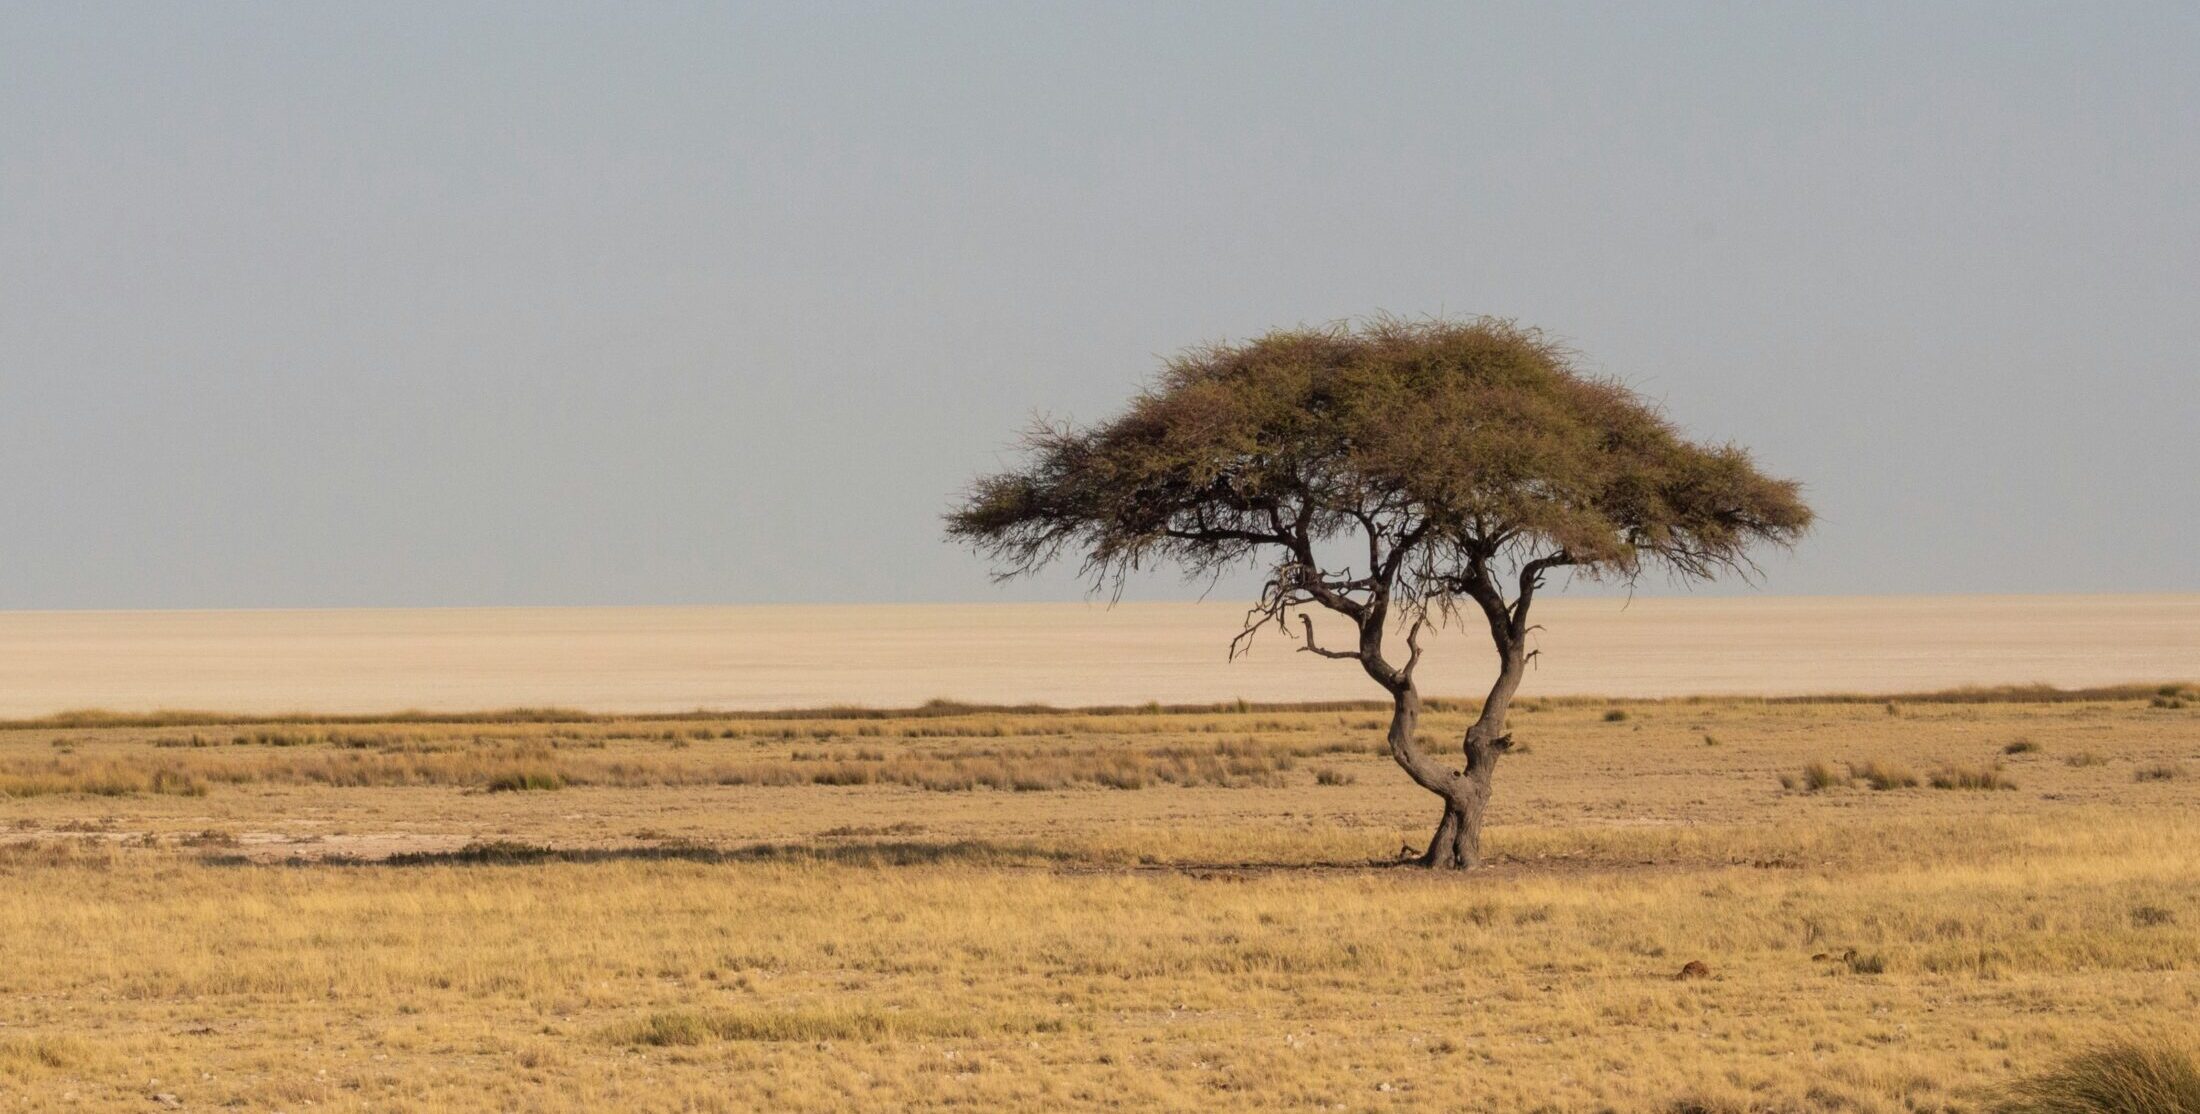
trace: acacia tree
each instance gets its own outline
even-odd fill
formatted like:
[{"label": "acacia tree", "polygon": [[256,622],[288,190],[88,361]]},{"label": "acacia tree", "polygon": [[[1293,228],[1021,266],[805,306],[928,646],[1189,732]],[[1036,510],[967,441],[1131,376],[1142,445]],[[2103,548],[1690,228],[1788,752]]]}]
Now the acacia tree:
[{"label": "acacia tree", "polygon": [[[1393,700],[1387,749],[1410,779],[1442,800],[1442,817],[1420,863],[1445,869],[1474,866],[1498,760],[1511,744],[1505,720],[1529,659],[1530,605],[1554,572],[1630,581],[1657,567],[1688,581],[1748,570],[1754,543],[1791,544],[1812,521],[1795,482],[1764,476],[1740,447],[1689,442],[1655,408],[1618,383],[1582,373],[1542,334],[1496,319],[1408,321],[1384,317],[1355,325],[1277,331],[1246,343],[1195,348],[1178,355],[1121,416],[1093,428],[1045,424],[1026,435],[1024,466],[979,479],[948,517],[948,533],[992,559],[1001,578],[1029,573],[1073,552],[1096,589],[1120,592],[1129,574],[1162,562],[1204,579],[1250,563],[1267,573],[1261,596],[1230,649],[1234,657],[1261,628],[1274,625],[1310,654],[1356,662]],[[1459,769],[1416,745],[1422,702],[1414,677],[1430,627],[1480,615],[1499,659],[1496,678],[1463,740]],[[1348,621],[1357,638],[1331,646],[1318,639],[1310,610],[1329,610]]]}]

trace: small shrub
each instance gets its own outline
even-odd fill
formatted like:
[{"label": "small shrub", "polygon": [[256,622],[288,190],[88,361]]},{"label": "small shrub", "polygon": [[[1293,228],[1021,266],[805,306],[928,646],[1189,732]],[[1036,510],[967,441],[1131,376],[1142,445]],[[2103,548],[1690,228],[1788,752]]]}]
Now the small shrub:
[{"label": "small shrub", "polygon": [[2200,1109],[2200,1063],[2190,1051],[2161,1040],[2126,1041],[2101,1046],[2072,1056],[2048,1071],[2008,1086],[1997,1109],[2003,1114],[2189,1114]]},{"label": "small shrub", "polygon": [[1930,777],[1930,784],[1937,789],[1987,790],[2006,790],[2016,788],[2015,783],[2007,777],[1996,767],[1982,767],[1947,765],[1938,770]]},{"label": "small shrub", "polygon": [[1852,763],[1848,767],[1850,779],[1863,781],[1876,791],[1916,787],[1919,783],[1919,777],[1907,767],[1877,759],[1872,759],[1860,765]]},{"label": "small shrub", "polygon": [[1630,716],[1626,710],[1618,708],[1611,708],[1604,712],[1602,718],[1604,722],[1611,723],[1625,722]]},{"label": "small shrub", "polygon": [[2090,767],[2105,764],[2106,759],[2091,751],[2083,751],[2067,756],[2064,761],[2066,765],[2076,768]]},{"label": "small shrub", "polygon": [[2183,709],[2188,706],[2186,698],[2182,696],[2174,696],[2156,695],[2150,702],[2151,707],[2158,709],[2175,710]]},{"label": "small shrub", "polygon": [[1851,974],[1870,975],[1884,974],[1886,968],[1886,964],[1883,956],[1877,953],[1867,955],[1851,952],[1845,958],[1846,965]]},{"label": "small shrub", "polygon": [[1315,770],[1315,780],[1318,785],[1329,786],[1343,786],[1355,784],[1357,780],[1356,774],[1331,767],[1323,767]]},{"label": "small shrub", "polygon": [[1719,740],[1713,734],[1705,733],[1702,738],[1704,745],[1708,747],[1715,747],[1721,745]]},{"label": "small shrub", "polygon": [[2141,782],[2178,780],[2186,776],[2187,770],[2182,765],[2175,763],[2160,763],[2140,768],[2135,772],[2134,779]]},{"label": "small shrub", "polygon": [[2019,738],[2004,746],[2003,751],[2004,755],[2017,755],[2037,752],[2041,749],[2037,743],[2028,738]]}]

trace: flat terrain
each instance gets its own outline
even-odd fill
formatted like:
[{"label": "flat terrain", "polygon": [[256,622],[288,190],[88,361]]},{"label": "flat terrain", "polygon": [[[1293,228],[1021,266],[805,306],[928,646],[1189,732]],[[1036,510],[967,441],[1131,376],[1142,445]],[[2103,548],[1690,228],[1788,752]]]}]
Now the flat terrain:
[{"label": "flat terrain", "polygon": [[[1257,640],[1251,657],[1230,663],[1224,651],[1244,612],[1237,604],[943,606],[487,609],[318,611],[0,613],[0,717],[31,717],[74,708],[213,708],[246,713],[446,711],[553,705],[629,713],[854,705],[911,706],[934,698],[1062,705],[1364,699],[1368,682],[1354,670],[1292,653],[1287,639]],[[1960,686],[2047,683],[2070,687],[2189,677],[2200,660],[2200,594],[2158,596],[1591,598],[1550,596],[1538,602],[1536,693],[1638,696],[1916,691]],[[1429,692],[1480,694],[1491,670],[1486,638],[1478,632],[1437,638],[1421,674]]]},{"label": "flat terrain", "polygon": [[[1360,709],[1065,714],[936,709],[896,716],[118,725],[95,719],[0,728],[0,1110],[188,1109],[437,1111],[1046,1108],[1313,1110],[1975,1110],[2005,1081],[2105,1033],[2176,1028],[2200,1010],[2200,693],[2144,690],[2078,701],[1531,701],[1514,722],[1527,751],[1504,760],[1485,871],[1444,877],[1384,864],[1434,822],[1434,809],[1377,751],[1381,714]],[[1466,710],[1447,707],[1428,723],[1433,748],[1463,729]]]}]

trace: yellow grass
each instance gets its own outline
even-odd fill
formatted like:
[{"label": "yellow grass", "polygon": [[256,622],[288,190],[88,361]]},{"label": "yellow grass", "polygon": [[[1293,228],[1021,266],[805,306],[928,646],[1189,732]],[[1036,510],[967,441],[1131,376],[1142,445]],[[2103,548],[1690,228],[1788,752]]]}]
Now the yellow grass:
[{"label": "yellow grass", "polygon": [[[209,1108],[376,1111],[989,1109],[1986,1110],[2002,1087],[2115,1035],[2178,1028],[2200,1008],[2200,778],[2139,779],[2140,771],[2200,761],[2200,708],[2158,708],[2137,692],[2121,699],[2043,703],[1530,702],[1500,776],[1486,872],[1453,878],[1380,865],[1425,836],[1434,812],[1377,751],[1380,716],[1368,710],[1086,714],[940,711],[902,716],[144,726],[54,725],[0,731],[0,786],[47,778],[35,795],[0,797],[0,1110]],[[1008,789],[890,776],[836,783],[820,770],[952,770],[959,761],[1001,771]],[[1903,775],[1996,765],[2016,789],[1949,793]],[[1819,793],[1780,786],[1812,762],[1836,775]],[[1447,707],[1427,724],[1432,741],[1455,737],[1467,713]],[[1235,761],[1247,774],[1172,778],[1158,772]],[[491,791],[511,771],[536,773],[557,789]],[[156,790],[155,771],[202,786],[197,797]],[[1113,789],[1087,770],[1136,772]],[[1710,977],[1674,978],[1693,959]]]}]

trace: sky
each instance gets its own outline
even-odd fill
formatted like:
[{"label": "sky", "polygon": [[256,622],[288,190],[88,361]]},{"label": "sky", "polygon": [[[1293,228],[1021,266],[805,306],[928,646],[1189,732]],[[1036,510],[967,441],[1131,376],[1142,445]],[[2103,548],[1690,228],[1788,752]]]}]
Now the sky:
[{"label": "sky", "polygon": [[[38,3],[0,2],[0,609],[908,602],[1081,598],[1070,574],[996,586],[978,558],[943,541],[939,517],[974,475],[1012,463],[1015,434],[1036,416],[1105,419],[1179,347],[1367,314],[1495,314],[1544,328],[1663,406],[1693,436],[1750,445],[1767,470],[1803,480],[1820,526],[1746,590],[1783,594],[2200,591],[2200,9],[2188,4],[594,4]],[[1162,576],[1131,594],[1168,600],[1205,589]]]}]

